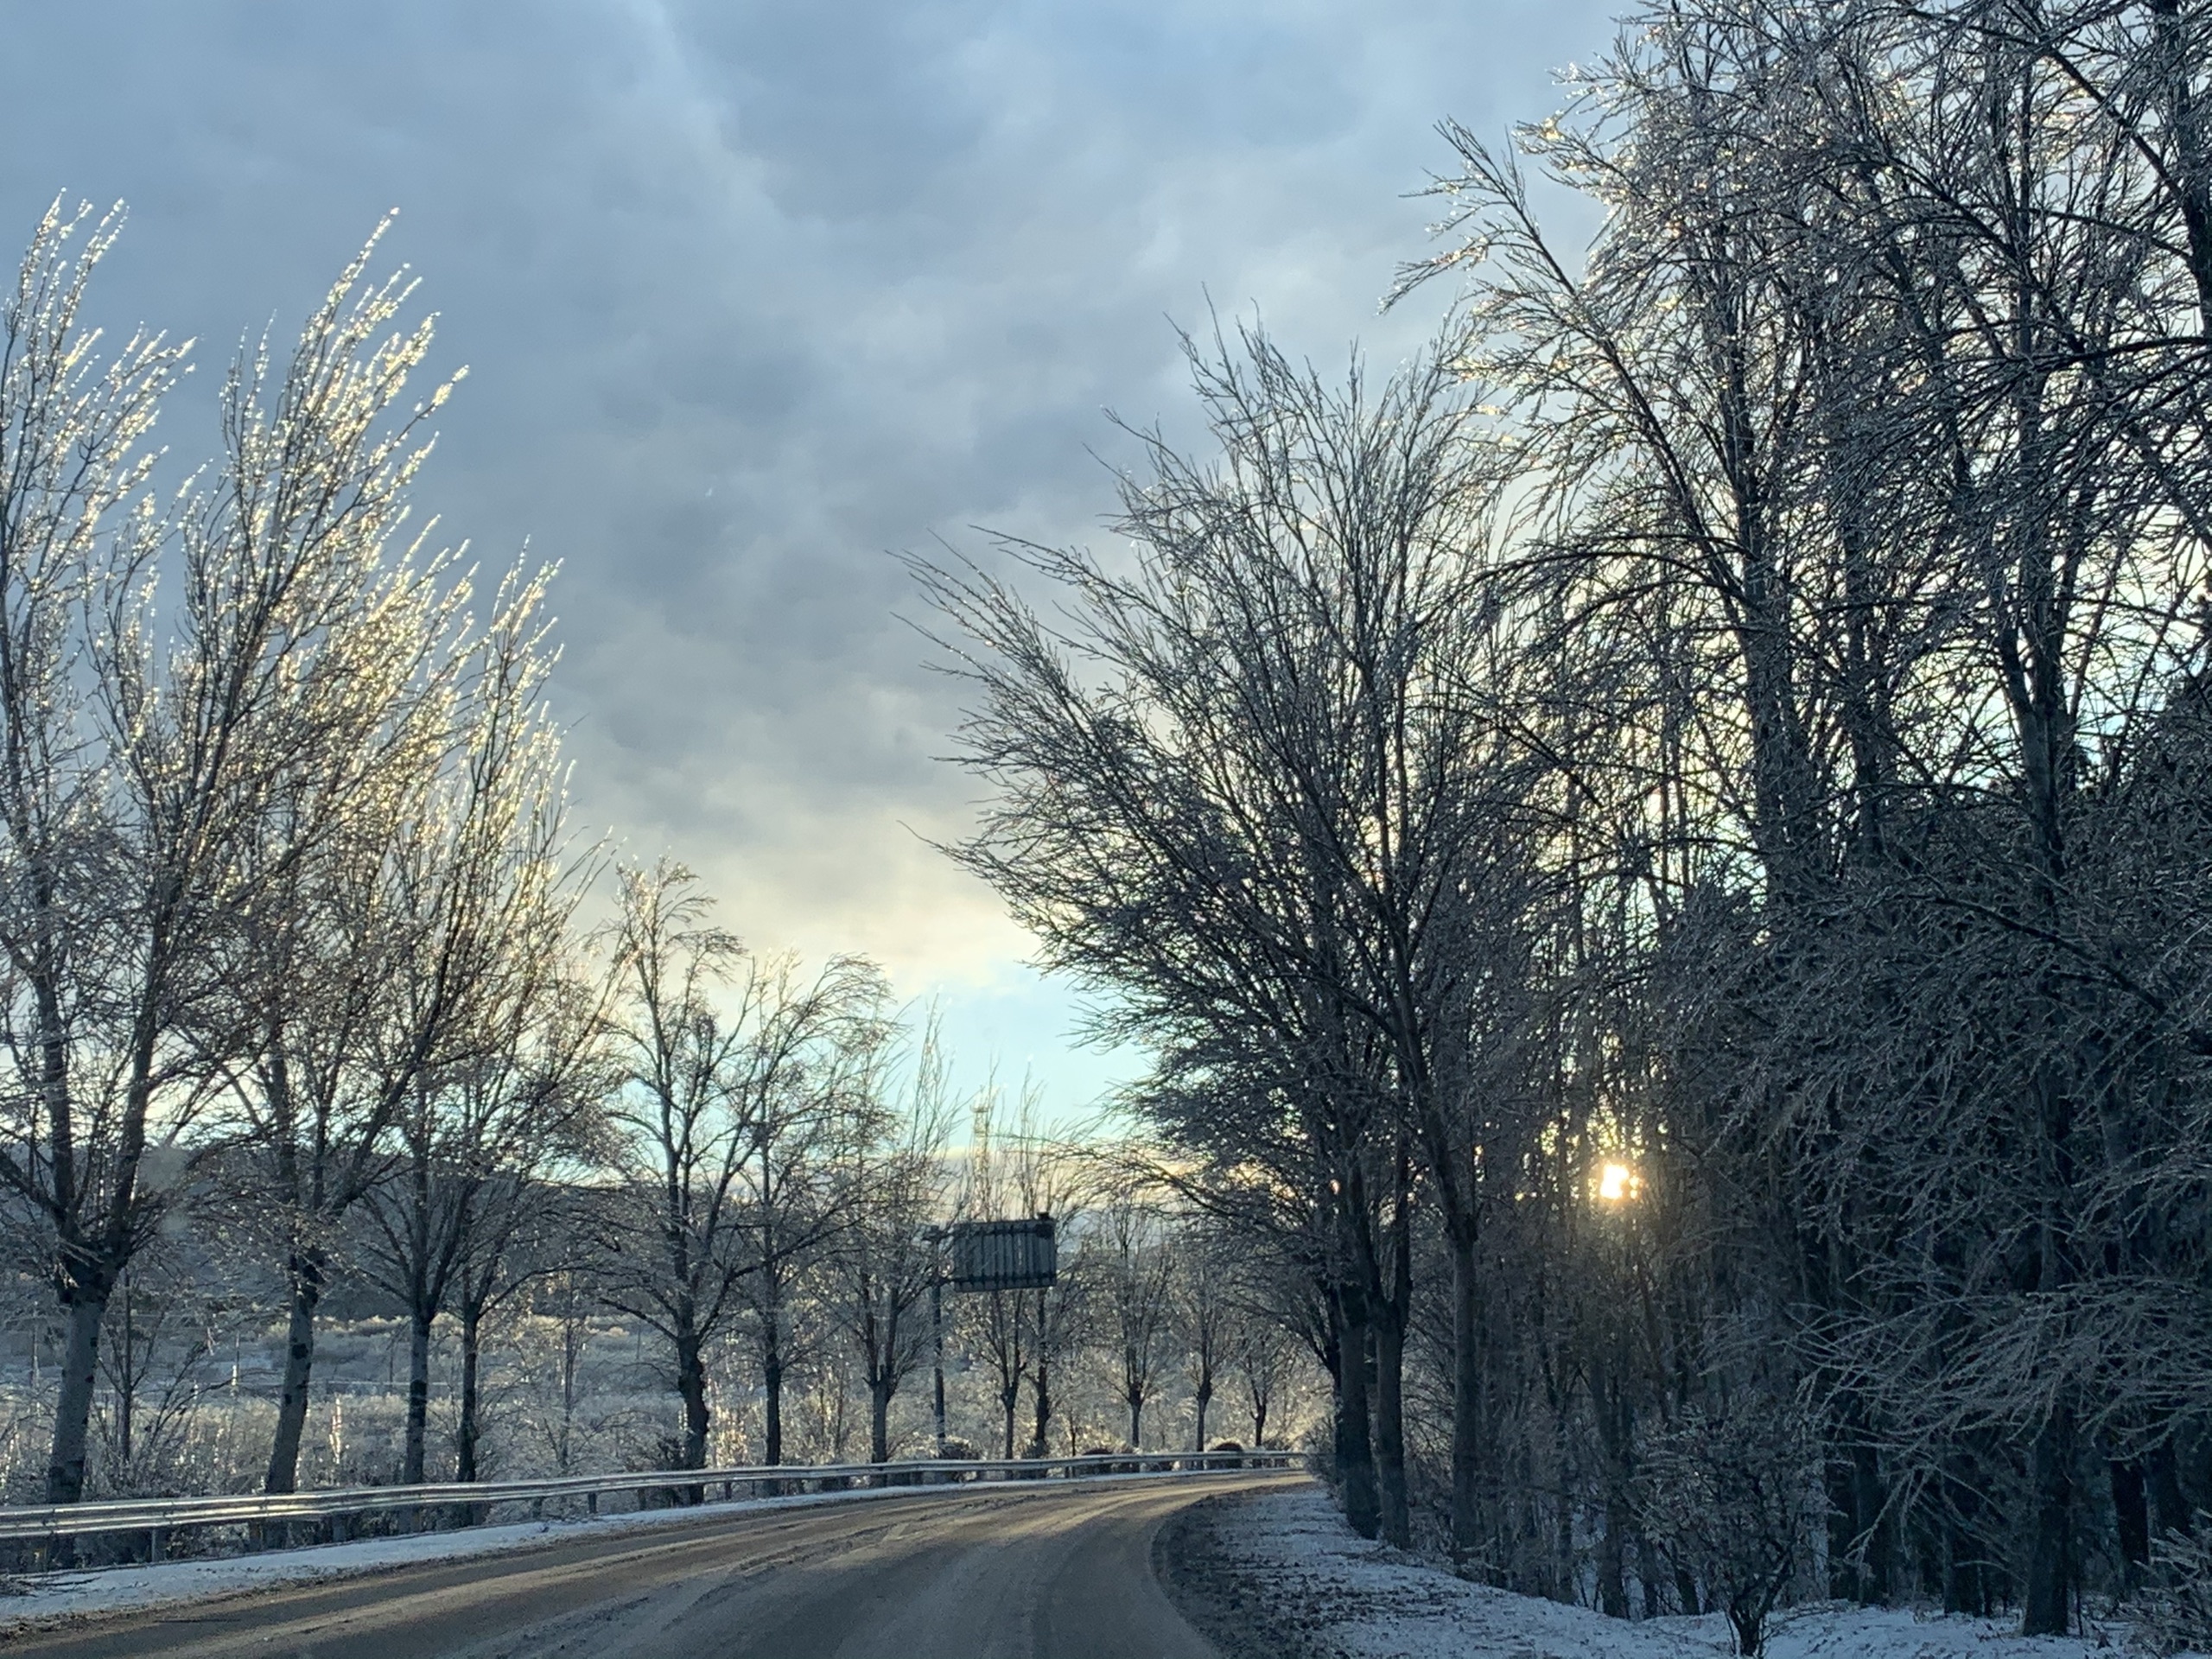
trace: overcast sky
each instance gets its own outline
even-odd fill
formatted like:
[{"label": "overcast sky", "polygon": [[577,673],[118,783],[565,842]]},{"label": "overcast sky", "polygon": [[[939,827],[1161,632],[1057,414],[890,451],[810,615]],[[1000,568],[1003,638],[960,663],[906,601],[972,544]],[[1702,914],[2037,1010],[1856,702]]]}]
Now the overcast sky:
[{"label": "overcast sky", "polygon": [[164,431],[178,448],[207,447],[184,414],[211,408],[221,365],[245,330],[291,329],[386,208],[402,213],[385,248],[422,276],[443,367],[469,365],[417,499],[488,560],[530,547],[562,564],[557,709],[570,728],[581,816],[636,857],[672,853],[700,870],[749,943],[875,955],[906,995],[939,995],[964,1069],[1034,1070],[1058,1114],[1072,1114],[1130,1062],[1072,1048],[1071,999],[1022,965],[1029,947],[985,892],[928,846],[966,823],[973,785],[940,762],[957,702],[901,617],[915,613],[890,550],[981,546],[978,524],[1053,542],[1099,540],[1114,462],[1128,459],[1103,412],[1188,435],[1192,423],[1170,323],[1255,309],[1287,345],[1332,364],[1357,336],[1382,363],[1405,353],[1446,297],[1376,315],[1395,264],[1423,253],[1433,204],[1410,197],[1446,159],[1439,118],[1495,130],[1554,107],[1555,69],[1605,45],[1608,7],[1586,0],[861,0],[846,5],[578,0],[10,1],[0,74],[0,246],[18,249],[54,194],[130,203],[129,230],[102,274],[99,315],[198,336],[200,370]]}]

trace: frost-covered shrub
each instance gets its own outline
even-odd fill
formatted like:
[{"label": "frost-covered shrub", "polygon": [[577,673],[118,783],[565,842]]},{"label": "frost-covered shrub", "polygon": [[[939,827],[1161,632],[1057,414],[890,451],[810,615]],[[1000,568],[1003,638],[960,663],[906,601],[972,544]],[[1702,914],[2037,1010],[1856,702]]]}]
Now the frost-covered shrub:
[{"label": "frost-covered shrub", "polygon": [[2150,1581],[2141,1597],[2136,1633],[2139,1643],[2161,1656],[2186,1652],[2212,1654],[2212,1517],[2201,1517],[2194,1533],[2165,1533],[2152,1541]]},{"label": "frost-covered shrub", "polygon": [[1727,1613],[1741,1656],[1759,1654],[1768,1618],[1810,1561],[1814,1528],[1823,1519],[1818,1471],[1821,1446],[1812,1424],[1794,1402],[1773,1401],[1752,1390],[1739,1390],[1723,1406],[1710,1411],[1693,1409],[1647,1445],[1643,1463],[1644,1523],[1675,1562],[1703,1582],[1707,1599]]}]

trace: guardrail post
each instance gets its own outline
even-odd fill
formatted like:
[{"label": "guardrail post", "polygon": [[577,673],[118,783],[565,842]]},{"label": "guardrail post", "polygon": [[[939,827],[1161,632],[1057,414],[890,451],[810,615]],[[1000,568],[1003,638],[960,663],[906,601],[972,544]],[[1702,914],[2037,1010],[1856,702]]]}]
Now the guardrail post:
[{"label": "guardrail post", "polygon": [[588,1514],[595,1517],[600,1513],[599,1492],[595,1490],[586,1493]]},{"label": "guardrail post", "polygon": [[149,1564],[158,1564],[164,1559],[167,1534],[165,1529],[156,1527],[149,1530]]},{"label": "guardrail post", "polygon": [[342,1543],[347,1541],[350,1530],[349,1516],[343,1513],[334,1513],[329,1516],[329,1537],[332,1544]]}]

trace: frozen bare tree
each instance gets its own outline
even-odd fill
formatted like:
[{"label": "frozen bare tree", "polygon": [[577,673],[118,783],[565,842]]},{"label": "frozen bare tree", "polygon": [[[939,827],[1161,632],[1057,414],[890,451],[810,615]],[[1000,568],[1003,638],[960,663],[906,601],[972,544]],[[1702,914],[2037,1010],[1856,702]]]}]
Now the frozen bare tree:
[{"label": "frozen bare tree", "polygon": [[[378,1194],[391,1178],[418,1197],[428,1191],[431,1111],[448,1078],[486,1064],[546,1014],[543,992],[574,895],[562,882],[557,740],[537,709],[546,663],[540,645],[543,581],[515,575],[502,584],[480,636],[458,638],[434,723],[423,721],[416,749],[395,757],[378,793],[355,802],[356,818],[297,868],[285,905],[241,929],[232,979],[248,1001],[242,1021],[257,1045],[236,1092],[249,1155],[282,1232],[293,1292],[285,1373],[267,1478],[270,1491],[291,1490],[308,1402],[315,1319],[335,1230],[358,1202]],[[418,1316],[426,1285],[442,1294],[451,1248],[442,1230],[436,1245],[417,1228],[418,1271],[403,1275],[405,1305],[418,1311],[415,1371],[424,1362],[427,1326]],[[407,1467],[419,1469],[421,1398],[412,1395]],[[400,1171],[391,1170],[387,1137],[399,1131]]]},{"label": "frozen bare tree", "polygon": [[[539,965],[543,980],[514,1012],[525,1017],[512,1021],[493,1052],[480,1059],[460,1085],[465,1099],[448,1120],[448,1154],[456,1179],[447,1182],[461,1209],[458,1259],[451,1286],[452,1309],[459,1325],[461,1371],[456,1415],[456,1480],[479,1479],[483,1435],[481,1357],[486,1319],[548,1276],[568,1276],[589,1259],[588,1197],[574,1185],[578,1178],[605,1165],[604,1104],[609,1091],[601,1010],[588,975],[564,970],[557,944]],[[563,1395],[573,1408],[573,1374]],[[573,1368],[574,1357],[564,1344],[563,1363]]]},{"label": "frozen bare tree", "polygon": [[[609,1111],[620,1187],[607,1211],[612,1253],[601,1281],[605,1299],[666,1339],[683,1414],[682,1466],[704,1467],[710,1421],[706,1366],[709,1346],[746,1306],[747,1280],[770,1267],[787,1272],[792,1254],[814,1240],[787,1209],[757,1215],[750,1182],[763,1160],[772,1184],[791,1173],[789,1129],[851,1081],[851,1064],[872,1039],[882,999],[880,979],[867,963],[839,958],[810,982],[791,961],[749,957],[734,937],[707,922],[709,901],[687,868],[665,861],[620,871],[620,915],[608,933],[613,986],[608,1015],[612,1063],[624,1084]],[[766,1202],[785,1203],[779,1186]]]},{"label": "frozen bare tree", "polygon": [[1194,1413],[1193,1450],[1206,1449],[1208,1414],[1219,1384],[1230,1363],[1235,1319],[1233,1244],[1218,1229],[1187,1220],[1175,1230],[1173,1294],[1178,1344],[1183,1351]]},{"label": "frozen bare tree", "polygon": [[[1301,1115],[1300,1139],[1335,1166],[1305,1172],[1338,1213],[1327,1262],[1348,1357],[1376,1342],[1380,1523],[1396,1539],[1408,1535],[1401,1401],[1413,1140],[1421,1141],[1465,1280],[1471,1281],[1481,1202],[1458,1156],[1484,1118],[1464,1057],[1471,1009],[1499,1026],[1504,985],[1477,982],[1513,959],[1493,947],[1530,900],[1520,835],[1530,770],[1497,703],[1511,660],[1499,641],[1509,606],[1489,556],[1510,458],[1480,441],[1449,340],[1370,395],[1358,370],[1338,393],[1256,334],[1190,359],[1224,454],[1213,467],[1150,442],[1151,475],[1125,481],[1122,524],[1141,550],[1135,574],[1118,575],[1079,553],[1014,550],[1065,601],[1070,621],[1047,624],[1010,588],[980,575],[925,572],[932,594],[957,626],[983,702],[966,731],[969,761],[1001,791],[993,818],[963,855],[1004,893],[1064,967],[1114,986],[1130,1033],[1178,1057],[1151,1097],[1179,1134],[1222,1114],[1205,1072],[1235,1077],[1228,1097]],[[1472,1453],[1472,1372],[1456,1439]],[[1367,1411],[1342,1448],[1357,1469]]]},{"label": "frozen bare tree", "polygon": [[83,510],[111,502],[166,367],[157,347],[137,346],[104,392],[82,383],[82,358],[64,347],[86,266],[60,261],[58,218],[42,232],[10,316],[23,348],[16,385],[48,422],[73,409],[84,458],[67,484],[30,443],[21,448],[22,554],[45,572],[24,595],[73,580],[80,595],[73,632],[50,614],[26,635],[83,690],[41,703],[22,741],[44,753],[45,815],[64,809],[88,836],[71,861],[98,893],[64,925],[60,887],[31,882],[46,917],[31,928],[69,950],[27,979],[22,1052],[39,1056],[24,1146],[41,1148],[20,1172],[57,1226],[57,1284],[71,1312],[48,1491],[60,1502],[79,1495],[97,1345],[109,1291],[159,1213],[164,1181],[181,1173],[182,1133],[232,1064],[257,1048],[223,971],[238,931],[284,899],[300,867],[344,831],[358,801],[406,770],[441,694],[441,648],[454,626],[443,563],[392,552],[409,485],[428,449],[420,427],[446,390],[409,409],[397,402],[429,341],[428,324],[387,334],[409,294],[404,283],[365,283],[365,251],[310,318],[281,375],[263,348],[241,359],[225,385],[223,465],[164,519],[142,510],[105,537]]},{"label": "frozen bare tree", "polygon": [[1141,1450],[1143,1407],[1154,1392],[1166,1354],[1173,1311],[1173,1240],[1156,1212],[1135,1194],[1117,1194],[1104,1205],[1101,1221],[1099,1292],[1104,1306],[1105,1335],[1116,1393],[1128,1413],[1129,1444]]},{"label": "frozen bare tree", "polygon": [[1088,1247],[1094,1217],[1089,1199],[1091,1188],[1080,1162],[1065,1146],[1041,1147],[1032,1160],[1025,1207],[1031,1216],[1051,1215],[1056,1223],[1057,1269],[1054,1283],[1027,1291],[1033,1356],[1030,1379],[1032,1412],[1026,1456],[1050,1456],[1052,1425],[1057,1414],[1066,1427],[1072,1453],[1075,1428],[1065,1402],[1069,1376],[1077,1356],[1095,1334],[1094,1260]]},{"label": "frozen bare tree", "polygon": [[120,854],[110,817],[109,755],[82,686],[89,651],[80,619],[106,584],[115,542],[150,543],[160,535],[143,494],[154,457],[145,441],[182,354],[155,337],[136,336],[103,368],[77,316],[92,270],[112,242],[118,221],[64,213],[58,200],[41,222],[0,315],[0,715],[6,765],[0,795],[8,1002],[6,1036],[16,1073],[8,1097],[7,1152],[0,1173],[39,1219],[52,1250],[49,1272],[69,1325],[64,1385],[47,1482],[49,1499],[71,1502],[81,1494],[98,1337],[108,1296],[158,1211],[158,1196],[139,1191],[153,1102],[103,1099],[96,1028],[107,957],[105,878]]},{"label": "frozen bare tree", "polygon": [[832,1168],[844,1223],[829,1251],[830,1300],[859,1357],[869,1401],[870,1460],[882,1462],[890,1457],[889,1407],[903,1384],[931,1357],[926,1303],[944,1269],[941,1235],[954,1190],[947,1155],[954,1112],[934,1020],[925,1022],[912,1058],[912,1079],[895,1097],[887,1072],[894,1054],[887,1048],[845,1117]]},{"label": "frozen bare tree", "polygon": [[625,1186],[609,1218],[612,1254],[603,1293],[613,1305],[645,1321],[668,1341],[684,1419],[683,1461],[703,1467],[709,1424],[705,1366],[707,1344],[731,1315],[736,1284],[747,1265],[737,1220],[739,1167],[753,1151],[750,1126],[729,1084],[745,1038],[741,1026],[723,1020],[713,1000],[742,959],[736,937],[707,924],[708,903],[688,869],[665,862],[651,868],[620,871],[621,916],[612,943],[617,991],[610,1014],[610,1039],[631,1092],[612,1109]]},{"label": "frozen bare tree", "polygon": [[[379,877],[400,948],[385,958],[357,1065],[393,1142],[389,1164],[368,1191],[372,1270],[408,1312],[410,1338],[403,1479],[423,1478],[430,1331],[501,1213],[512,1210],[526,1164],[559,1156],[582,1110],[576,1084],[590,1088],[594,1010],[563,975],[569,923],[581,888],[567,861],[558,741],[541,708],[547,660],[540,646],[542,582],[514,577],[508,580],[455,699],[453,736],[445,760],[384,847]],[[465,1344],[464,1370],[472,1370],[474,1350]]]},{"label": "frozen bare tree", "polygon": [[[1024,1160],[1034,1145],[1033,1119],[1027,1109],[1018,1115],[1009,1134],[1001,1121],[1002,1100],[995,1086],[978,1096],[972,1108],[970,1144],[957,1205],[962,1219],[971,1222],[1012,1218],[1020,1202]],[[993,1289],[967,1298],[968,1344],[991,1374],[995,1398],[1002,1414],[1001,1457],[1015,1456],[1015,1426],[1022,1385],[1035,1363],[1035,1333],[1028,1297],[1020,1291]],[[1027,1095],[1022,1103],[1026,1109],[1033,1103]]]},{"label": "frozen bare tree", "polygon": [[748,1244],[742,1287],[763,1386],[763,1455],[769,1465],[785,1461],[783,1412],[785,1376],[792,1361],[793,1299],[802,1278],[853,1220],[848,1201],[858,1196],[835,1179],[834,1157],[853,1112],[867,1110],[866,1085],[872,1062],[889,1034],[883,1014],[888,990],[874,965],[853,957],[835,958],[810,984],[801,981],[795,957],[752,960],[742,1002],[749,1039],[730,1084],[748,1129],[751,1146],[737,1173],[742,1202],[737,1217]]},{"label": "frozen bare tree", "polygon": [[1229,1302],[1230,1325],[1226,1369],[1236,1380],[1250,1424],[1249,1445],[1256,1449],[1267,1446],[1269,1419],[1287,1395],[1299,1355],[1299,1341],[1288,1322],[1274,1310],[1241,1298]]}]

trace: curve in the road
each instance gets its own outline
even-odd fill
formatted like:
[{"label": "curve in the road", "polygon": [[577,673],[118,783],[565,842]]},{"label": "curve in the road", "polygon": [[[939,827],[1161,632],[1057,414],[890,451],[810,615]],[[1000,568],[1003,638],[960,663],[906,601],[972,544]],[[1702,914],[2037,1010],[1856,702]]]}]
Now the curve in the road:
[{"label": "curve in the road", "polygon": [[252,1595],[16,1638],[0,1646],[8,1659],[1211,1659],[1214,1650],[1178,1614],[1152,1573],[1151,1545],[1161,1525],[1182,1507],[1224,1491],[1284,1484],[1300,1477],[1247,1474],[880,1499],[817,1508],[741,1512],[669,1533],[566,1540],[537,1549]]}]

